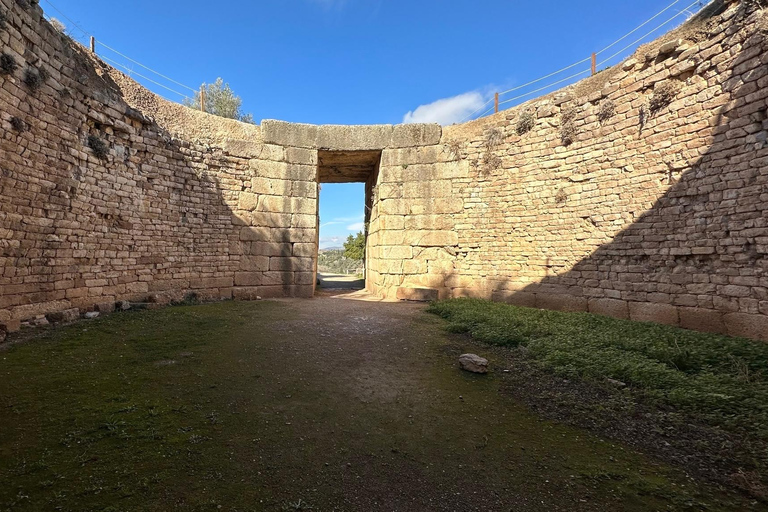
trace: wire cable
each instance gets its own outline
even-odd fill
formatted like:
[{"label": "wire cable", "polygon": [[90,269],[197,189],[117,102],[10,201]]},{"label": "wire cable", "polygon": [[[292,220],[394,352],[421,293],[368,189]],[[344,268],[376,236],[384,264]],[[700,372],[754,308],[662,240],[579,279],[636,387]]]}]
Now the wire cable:
[{"label": "wire cable", "polygon": [[[138,65],[147,70],[174,84],[185,88],[197,94],[197,90],[168,77],[129,57],[123,54],[99,40],[98,43],[105,48],[124,58],[133,63]],[[53,4],[50,0],[45,0],[45,2],[87,37],[93,35],[84,29],[70,18]],[[104,58],[110,62],[117,64],[127,70],[145,79],[170,91],[185,97],[189,96],[188,95],[180,93],[159,83],[131,70],[124,66],[112,60]]]},{"label": "wire cable", "polygon": [[583,74],[588,73],[592,70],[587,69],[580,72],[537,89],[528,92],[518,96],[503,101],[499,103],[499,105],[508,103],[545,90],[554,86],[573,79]]},{"label": "wire cable", "polygon": [[701,2],[697,0],[696,1],[664,22],[631,43],[609,57],[597,64],[602,65],[614,58],[643,40],[658,30],[674,20],[681,15],[684,11]]},{"label": "wire cable", "polygon": [[105,48],[124,58],[133,63],[138,65],[175,84],[185,88],[197,94],[197,89],[192,88],[186,85],[176,81],[150,68],[139,62],[134,60],[127,56],[112,48],[103,42],[99,40],[99,44]]},{"label": "wire cable", "polygon": [[140,77],[150,82],[167,90],[185,98],[189,97],[188,95],[177,91],[166,86],[143,75],[131,69],[126,66],[104,56],[99,56],[99,58],[124,69],[129,73]]},{"label": "wire cable", "polygon": [[493,101],[494,101],[494,98],[488,100],[473,112],[468,115],[459,122],[463,122],[475,115],[476,113],[480,111],[487,105]]},{"label": "wire cable", "polygon": [[674,2],[658,13],[631,31],[612,43],[595,54],[598,55],[603,53],[620,42],[628,37],[670,9],[675,5],[681,1],[679,0],[675,0]]}]

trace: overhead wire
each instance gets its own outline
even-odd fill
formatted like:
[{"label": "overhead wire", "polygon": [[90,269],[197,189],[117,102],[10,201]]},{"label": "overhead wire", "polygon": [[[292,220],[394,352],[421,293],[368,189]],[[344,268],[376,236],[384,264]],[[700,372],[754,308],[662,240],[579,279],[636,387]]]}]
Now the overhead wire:
[{"label": "overhead wire", "polygon": [[[174,84],[182,87],[196,93],[197,89],[192,88],[156,71],[116,50],[99,39],[98,44],[111,51],[134,64],[138,65],[160,77]],[[186,98],[190,95],[181,93],[141,74],[117,62],[102,55],[99,57],[128,71],[152,83],[181,96]],[[83,28],[58,8],[49,0],[44,1],[49,5],[73,26],[87,37],[93,37],[93,34]]]},{"label": "overhead wire", "polygon": [[[707,5],[710,1],[697,0],[684,8],[674,16],[633,42],[623,48],[609,57],[596,64],[602,65],[619,55],[678,17],[684,12],[697,4]],[[647,25],[678,4],[682,0],[674,0],[673,2],[647,20],[596,53],[598,55],[603,53]],[[557,75],[569,69],[590,61],[591,57],[581,60],[552,73],[499,93],[500,96],[519,90]],[[499,105],[508,103],[545,90],[578,77],[590,71],[591,70],[585,70],[565,78],[528,92],[500,102]],[[491,99],[471,114],[465,118],[462,122],[470,118],[492,101]],[[489,109],[477,117],[482,117],[491,110]]]}]

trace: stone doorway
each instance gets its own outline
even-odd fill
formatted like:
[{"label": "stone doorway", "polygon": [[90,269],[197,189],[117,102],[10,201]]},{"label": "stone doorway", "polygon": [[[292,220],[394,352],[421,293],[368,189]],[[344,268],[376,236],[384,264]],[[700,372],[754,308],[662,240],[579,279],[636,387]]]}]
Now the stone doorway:
[{"label": "stone doorway", "polygon": [[[320,275],[318,269],[319,253],[315,259],[315,282],[325,289],[354,290],[368,287],[368,246],[367,241],[368,229],[373,201],[373,192],[378,176],[382,151],[378,150],[356,151],[336,151],[318,150],[318,182],[321,186],[325,184],[358,183],[364,183],[364,205],[363,232],[366,239],[366,245],[363,276],[362,280],[341,276]],[[320,246],[320,229],[322,220],[318,214],[317,245],[319,251]],[[321,194],[318,192],[318,213],[320,210]]]}]

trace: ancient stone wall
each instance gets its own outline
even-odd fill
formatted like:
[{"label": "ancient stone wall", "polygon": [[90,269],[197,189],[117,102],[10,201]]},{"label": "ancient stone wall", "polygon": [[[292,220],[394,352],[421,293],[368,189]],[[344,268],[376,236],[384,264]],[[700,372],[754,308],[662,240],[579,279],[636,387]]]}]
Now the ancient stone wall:
[{"label": "ancient stone wall", "polygon": [[314,291],[318,228],[318,181],[366,181],[368,230],[367,289],[386,298],[484,297],[529,306],[596,313],[768,339],[768,17],[758,0],[716,1],[693,20],[639,51],[629,60],[566,89],[480,120],[442,130],[436,125],[316,126],[265,120],[260,127],[211,116],[159,98],[107,65],[45,23],[39,6],[0,0],[2,57],[0,73],[0,330],[14,330],[22,323],[56,311],[111,310],[118,299],[166,302],[193,292],[204,298],[309,297]]},{"label": "ancient stone wall", "polygon": [[478,296],[534,307],[591,312],[768,340],[768,17],[757,2],[718,2],[680,29],[643,48],[624,63],[565,90],[475,122],[446,128],[440,145],[413,151],[384,151],[370,236],[372,289],[385,297]]},{"label": "ancient stone wall", "polygon": [[193,292],[203,298],[271,296],[312,296],[314,288],[313,258],[316,252],[317,183],[312,151],[263,143],[260,127],[207,115],[160,99],[107,66],[44,21],[38,5],[23,6],[14,0],[0,0],[4,23],[0,31],[3,70],[0,74],[0,111],[3,132],[0,148],[0,324],[4,330],[16,330],[21,322],[52,312],[74,309],[110,311],[118,299],[166,302]]}]

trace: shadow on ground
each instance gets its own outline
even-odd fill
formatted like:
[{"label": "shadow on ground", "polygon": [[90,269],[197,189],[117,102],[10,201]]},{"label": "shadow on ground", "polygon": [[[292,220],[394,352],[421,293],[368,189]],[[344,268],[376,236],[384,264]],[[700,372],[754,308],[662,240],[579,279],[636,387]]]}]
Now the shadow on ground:
[{"label": "shadow on ground", "polygon": [[4,420],[0,425],[0,509],[218,510],[495,510],[598,511],[609,510],[748,509],[749,503],[691,479],[681,472],[581,430],[542,420],[504,392],[503,366],[484,378],[461,372],[456,366],[456,354],[480,347],[442,333],[442,320],[424,313],[422,305],[317,298],[311,301],[291,300],[224,303],[120,314],[43,333],[38,339],[12,345],[0,353],[3,382],[0,391]]}]

